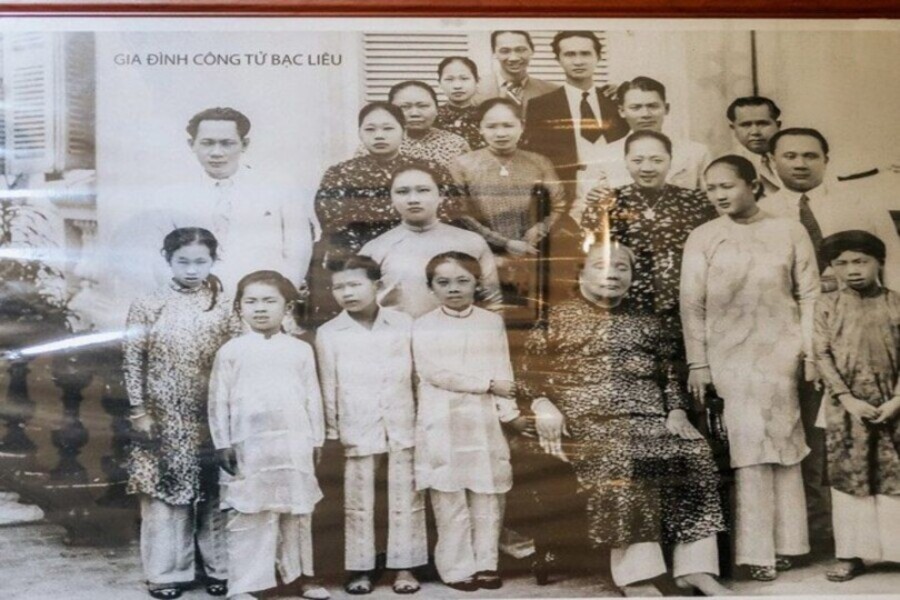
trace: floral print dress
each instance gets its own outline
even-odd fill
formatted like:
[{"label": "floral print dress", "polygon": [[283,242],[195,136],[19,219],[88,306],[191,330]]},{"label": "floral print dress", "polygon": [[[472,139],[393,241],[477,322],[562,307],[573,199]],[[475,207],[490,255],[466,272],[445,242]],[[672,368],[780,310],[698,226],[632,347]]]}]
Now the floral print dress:
[{"label": "floral print dress", "polygon": [[172,505],[185,505],[193,502],[201,490],[201,475],[214,478],[217,469],[212,461],[206,461],[212,451],[207,412],[209,378],[215,354],[221,345],[241,328],[233,313],[231,299],[220,294],[210,311],[213,293],[207,285],[190,290],[172,282],[156,292],[135,301],[130,308],[127,321],[128,334],[124,346],[124,376],[131,406],[142,406],[153,420],[157,430],[153,445],[133,445],[127,467],[130,476],[127,487],[128,493],[143,493]]},{"label": "floral print dress", "polygon": [[824,402],[829,481],[831,486],[842,492],[856,496],[887,495],[900,495],[900,418],[880,426],[865,425],[844,410],[837,394],[848,393],[877,407],[900,394],[900,294],[880,287],[875,293],[863,295],[849,288],[825,294],[818,300],[816,310],[815,349],[819,369],[827,388]]},{"label": "floral print dress", "polygon": [[466,140],[472,150],[483,148],[487,145],[482,136],[477,118],[478,106],[457,107],[449,103],[445,103],[438,110],[437,117],[434,123],[435,127],[457,135]]},{"label": "floral print dress", "polygon": [[669,362],[675,349],[664,334],[659,317],[624,304],[614,309],[601,308],[580,297],[551,307],[546,322],[538,324],[529,335],[517,372],[524,399],[549,398],[565,416],[571,438],[565,448],[581,487],[586,492],[590,540],[596,544],[619,546],[641,542],[684,543],[700,540],[725,529],[718,488],[718,474],[706,440],[684,440],[669,432],[664,425],[669,410],[688,407],[688,401]]}]

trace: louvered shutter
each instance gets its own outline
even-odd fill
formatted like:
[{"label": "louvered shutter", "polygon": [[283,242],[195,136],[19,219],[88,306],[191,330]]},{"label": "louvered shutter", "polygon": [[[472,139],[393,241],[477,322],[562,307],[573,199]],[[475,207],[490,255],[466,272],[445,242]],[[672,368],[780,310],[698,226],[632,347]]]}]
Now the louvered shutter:
[{"label": "louvered shutter", "polygon": [[14,33],[5,35],[3,41],[3,71],[6,125],[7,171],[12,174],[59,172],[66,170],[94,168],[94,58],[93,35],[88,33]]},{"label": "louvered shutter", "polygon": [[[557,31],[529,31],[535,46],[535,50],[530,62],[528,70],[529,74],[540,79],[561,84],[565,82],[565,75],[552,50],[550,44]],[[606,32],[600,31],[595,31],[603,46],[602,55],[595,74],[595,80],[599,85],[609,82],[609,48]]]},{"label": "louvered shutter", "polygon": [[407,80],[421,80],[431,85],[439,95],[441,102],[445,100],[438,84],[437,67],[441,60],[449,56],[469,56],[469,33],[423,32],[425,33],[364,33],[365,96],[367,102],[386,100],[389,89],[395,84]]}]

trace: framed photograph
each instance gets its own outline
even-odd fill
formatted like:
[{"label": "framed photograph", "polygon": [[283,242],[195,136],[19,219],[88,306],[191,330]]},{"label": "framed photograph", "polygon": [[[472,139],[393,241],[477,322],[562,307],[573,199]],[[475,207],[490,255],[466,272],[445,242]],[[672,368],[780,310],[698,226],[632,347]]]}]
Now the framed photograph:
[{"label": "framed photograph", "polygon": [[900,157],[898,8],[891,2],[740,6],[691,2],[495,4],[292,2],[242,2],[229,6],[195,3],[4,4],[0,21],[0,443],[0,586],[4,598],[339,598],[417,593],[420,597],[561,598],[679,595],[859,597],[895,594],[900,584]]}]

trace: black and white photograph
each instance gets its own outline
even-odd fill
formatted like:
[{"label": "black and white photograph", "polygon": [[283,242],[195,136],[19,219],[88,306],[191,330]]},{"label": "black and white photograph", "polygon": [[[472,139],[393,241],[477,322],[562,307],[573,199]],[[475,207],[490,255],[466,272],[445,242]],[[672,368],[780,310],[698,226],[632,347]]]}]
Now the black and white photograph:
[{"label": "black and white photograph", "polygon": [[900,76],[900,27],[896,21],[546,18],[3,18],[0,28],[0,598],[25,600],[254,599],[442,598],[789,597],[896,597],[900,584]]}]

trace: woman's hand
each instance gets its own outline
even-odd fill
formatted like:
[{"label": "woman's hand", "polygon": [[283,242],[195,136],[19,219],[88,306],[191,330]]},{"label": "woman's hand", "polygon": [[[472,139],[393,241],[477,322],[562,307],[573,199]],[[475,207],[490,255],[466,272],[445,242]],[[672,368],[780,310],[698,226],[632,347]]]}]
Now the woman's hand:
[{"label": "woman's hand", "polygon": [[701,367],[703,368],[691,369],[688,378],[688,389],[697,403],[701,406],[705,406],[706,387],[712,383],[711,373],[709,367]]},{"label": "woman's hand", "polygon": [[816,363],[814,360],[804,359],[803,363],[804,369],[804,380],[808,383],[815,383],[814,387],[818,390],[821,389],[821,381]]},{"label": "woman's hand", "polygon": [[894,397],[889,401],[877,408],[878,415],[872,422],[875,424],[880,424],[889,422],[896,418],[900,413],[900,397]]},{"label": "woman's hand", "polygon": [[516,385],[514,381],[506,380],[492,380],[488,392],[495,395],[507,398],[514,398],[516,391]]},{"label": "woman's hand", "polygon": [[506,242],[506,250],[511,254],[515,256],[538,255],[538,251],[534,246],[523,240],[510,240]]},{"label": "woman's hand", "polygon": [[554,456],[565,462],[569,461],[562,449],[562,435],[569,435],[563,414],[548,399],[544,398],[540,401],[534,403],[535,425],[541,447],[545,452]]},{"label": "woman's hand", "polygon": [[315,447],[314,450],[314,465],[317,466],[320,464],[322,457],[323,450],[322,447]]},{"label": "woman's hand", "polygon": [[233,448],[224,448],[216,451],[217,458],[219,466],[230,475],[235,476],[237,471],[237,461],[236,454]]},{"label": "woman's hand", "polygon": [[136,417],[132,417],[131,420],[132,427],[135,432],[145,436],[150,437],[154,434],[155,428],[155,423],[152,417],[151,417],[146,412]]},{"label": "woman's hand", "polygon": [[523,240],[528,244],[534,248],[536,248],[540,242],[543,236],[543,229],[539,224],[530,228],[526,231]]},{"label": "woman's hand", "polygon": [[533,420],[525,416],[520,416],[506,423],[506,425],[521,435],[528,437],[536,437],[536,429]]},{"label": "woman's hand", "polygon": [[[844,408],[859,421],[863,423],[867,421],[874,421],[881,415],[881,410],[868,403],[856,398],[850,393],[839,395],[839,400]],[[895,400],[893,400],[881,407],[882,409]]]},{"label": "woman's hand", "polygon": [[676,409],[669,412],[665,424],[668,431],[674,435],[686,440],[694,440],[703,439],[702,435],[690,422],[685,411],[681,409]]}]

